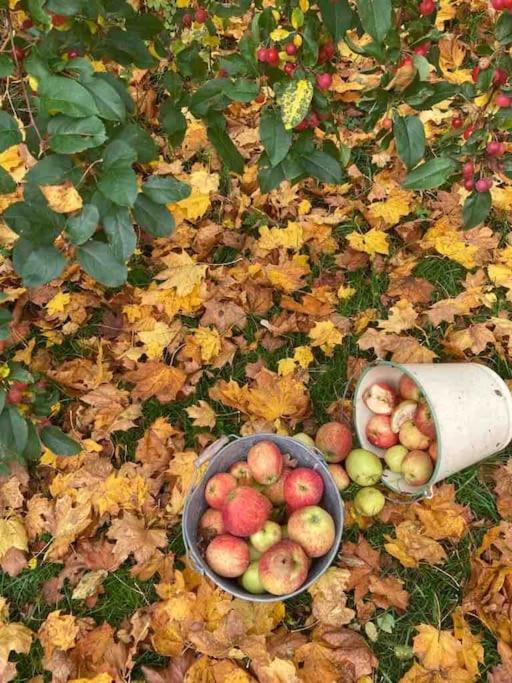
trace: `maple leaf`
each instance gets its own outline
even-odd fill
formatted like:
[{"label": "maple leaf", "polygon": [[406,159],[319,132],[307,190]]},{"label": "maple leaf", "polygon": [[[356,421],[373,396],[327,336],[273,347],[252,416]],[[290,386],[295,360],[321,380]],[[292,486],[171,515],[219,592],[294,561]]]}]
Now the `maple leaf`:
[{"label": "maple leaf", "polygon": [[213,429],[216,423],[216,413],[206,401],[201,400],[196,404],[185,409],[185,411],[189,417],[193,420],[192,425],[196,427],[206,427]]},{"label": "maple leaf", "polygon": [[194,452],[187,451],[175,453],[168,465],[167,474],[173,481],[170,498],[166,509],[172,514],[177,515],[182,511],[187,493],[192,485],[199,475],[199,472],[195,464],[197,456]]},{"label": "maple leaf", "polygon": [[157,280],[163,280],[159,288],[166,289],[174,288],[179,297],[189,296],[202,281],[207,270],[207,265],[199,265],[184,251],[180,253],[173,252],[162,258],[163,263],[167,266],[167,269],[162,271],[155,276]]},{"label": "maple leaf", "polygon": [[349,623],[355,617],[355,612],[346,606],[347,599],[344,592],[347,588],[350,576],[350,572],[345,569],[330,567],[308,590],[313,599],[312,610],[313,617],[318,621],[331,627],[339,627]]},{"label": "maple leaf", "polygon": [[221,350],[221,338],[217,330],[205,327],[197,327],[194,331],[192,336],[195,344],[199,345],[202,361],[205,363],[209,363],[214,360]]},{"label": "maple leaf", "polygon": [[389,251],[388,235],[381,230],[373,228],[364,234],[355,232],[349,233],[346,238],[351,248],[357,251],[363,252],[373,257],[377,254],[382,254],[387,255]]},{"label": "maple leaf", "polygon": [[328,356],[332,356],[336,346],[340,345],[343,339],[343,334],[337,329],[332,321],[328,320],[326,321],[316,322],[313,328],[309,331],[308,336],[312,340],[311,345],[314,347],[320,347],[323,352]]},{"label": "maple leaf", "polygon": [[[368,208],[368,217],[370,222],[378,227],[382,222],[389,226],[393,226],[397,224],[401,218],[407,215],[411,212],[411,203],[414,196],[413,193],[400,188],[393,191],[393,195],[383,202],[372,203]],[[351,243],[352,248],[356,248],[353,243]],[[389,253],[381,251],[377,253]]]},{"label": "maple leaf", "polygon": [[6,663],[11,652],[22,653],[28,653],[31,647],[33,632],[24,625],[20,623],[12,622],[14,623],[0,623],[0,674],[2,664]]},{"label": "maple leaf", "polygon": [[54,526],[52,530],[53,536],[53,540],[47,552],[47,556],[51,559],[57,559],[63,556],[67,551],[69,546],[87,527],[91,521],[91,515],[92,509],[90,500],[86,499],[82,501],[74,501],[70,495],[65,495],[56,499],[55,506],[55,519]]},{"label": "maple leaf", "polygon": [[294,222],[289,222],[286,228],[268,228],[268,226],[262,226],[259,230],[260,236],[257,242],[257,247],[263,251],[270,251],[274,249],[283,248],[289,249],[298,252],[304,243],[304,235],[302,226]]},{"label": "maple leaf", "polygon": [[399,333],[408,329],[415,328],[418,315],[411,303],[404,299],[400,299],[396,305],[390,308],[387,320],[379,320],[378,325],[383,331],[390,333]]},{"label": "maple leaf", "polygon": [[6,519],[0,519],[0,561],[11,548],[15,548],[24,551],[28,550],[28,542],[26,530],[20,517],[16,516],[12,516]]},{"label": "maple leaf", "polygon": [[395,530],[396,536],[394,539],[388,535],[385,536],[387,542],[384,546],[387,552],[398,559],[404,567],[418,567],[420,562],[423,561],[433,564],[438,564],[446,559],[446,553],[441,545],[436,541],[424,535],[421,525],[410,520],[406,520],[398,525]]},{"label": "maple leaf", "polygon": [[496,504],[500,516],[505,519],[512,519],[512,459],[509,459],[506,463],[497,468],[496,472],[493,475],[495,483],[495,493],[497,497]]},{"label": "maple leaf", "polygon": [[55,650],[59,650],[66,651],[74,647],[79,630],[79,627],[75,616],[67,614],[61,614],[61,610],[56,610],[49,614],[39,629],[38,636],[47,658],[51,658]]},{"label": "maple leaf", "polygon": [[92,498],[92,504],[101,516],[106,513],[114,514],[118,514],[120,510],[137,511],[141,511],[149,492],[148,483],[141,475],[129,476],[128,471],[125,476],[124,472],[118,471],[109,476],[94,490]]},{"label": "maple leaf", "polygon": [[91,678],[78,678],[72,679],[67,683],[113,683],[114,679],[110,674],[106,673],[101,673]]},{"label": "maple leaf", "polygon": [[161,529],[151,529],[146,527],[144,520],[138,518],[131,513],[125,513],[122,519],[114,519],[107,533],[108,538],[115,541],[113,551],[114,555],[120,563],[125,561],[131,554],[139,564],[147,561],[157,549],[167,546],[167,536],[165,530]]},{"label": "maple leaf", "polygon": [[474,354],[479,354],[483,352],[488,344],[494,344],[496,340],[492,331],[488,329],[485,323],[475,323],[462,330],[454,331],[450,331],[443,341],[443,345],[451,351],[463,356],[465,351],[469,350]]},{"label": "maple leaf", "polygon": [[472,515],[468,508],[455,502],[455,486],[446,484],[436,488],[433,496],[429,499],[425,499],[413,506],[412,510],[421,523],[427,536],[436,540],[449,539],[456,541],[460,539],[467,530]]},{"label": "maple leaf", "polygon": [[173,401],[185,383],[186,379],[186,375],[181,369],[169,366],[159,361],[151,361],[138,365],[137,369],[130,371],[124,375],[125,380],[136,384],[132,393],[133,397],[145,400],[153,396],[163,403]]}]

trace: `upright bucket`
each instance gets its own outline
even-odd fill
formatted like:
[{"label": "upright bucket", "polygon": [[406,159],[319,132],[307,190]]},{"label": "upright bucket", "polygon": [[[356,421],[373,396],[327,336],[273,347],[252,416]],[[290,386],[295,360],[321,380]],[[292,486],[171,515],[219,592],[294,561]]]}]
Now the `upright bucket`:
[{"label": "upright bucket", "polygon": [[[234,437],[234,441],[228,443],[229,439],[224,437],[208,448],[198,461],[199,465],[209,460],[209,465],[200,481],[188,494],[183,516],[183,535],[188,556],[197,570],[208,577],[225,591],[239,598],[256,602],[273,602],[290,598],[304,591],[327,570],[335,558],[341,539],[343,524],[343,503],[332,477],[323,458],[305,445],[294,439],[273,434],[263,433],[240,438]],[[297,461],[298,465],[314,469],[321,475],[324,485],[324,493],[319,505],[328,511],[333,518],[336,532],[334,544],[328,553],[322,557],[312,560],[308,576],[303,585],[292,593],[281,596],[266,594],[257,595],[248,592],[235,580],[222,577],[215,573],[206,563],[199,549],[197,534],[198,524],[201,516],[208,507],[204,497],[205,487],[208,479],[218,472],[226,471],[233,463],[246,459],[248,450],[260,440],[269,440],[275,443],[283,453],[287,453]]]},{"label": "upright bucket", "polygon": [[434,420],[437,436],[437,458],[431,479],[423,486],[410,486],[398,475],[386,470],[382,482],[395,491],[417,495],[426,494],[434,484],[504,449],[512,439],[512,400],[511,393],[504,381],[493,371],[486,366],[474,363],[411,364],[402,365],[387,362],[378,362],[367,369],[361,377],[357,386],[354,400],[356,432],[361,446],[383,457],[385,451],[372,445],[366,437],[366,425],[372,414],[363,401],[363,394],[368,387],[377,382],[385,382],[396,388],[403,372],[416,383],[427,402]]}]

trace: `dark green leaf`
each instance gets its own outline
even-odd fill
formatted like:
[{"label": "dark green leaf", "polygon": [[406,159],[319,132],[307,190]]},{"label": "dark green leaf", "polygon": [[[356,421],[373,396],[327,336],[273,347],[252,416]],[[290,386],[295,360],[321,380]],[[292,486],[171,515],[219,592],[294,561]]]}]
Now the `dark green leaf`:
[{"label": "dark green leaf", "polygon": [[33,382],[34,378],[32,374],[28,371],[26,367],[20,363],[16,362],[10,362],[9,365],[10,371],[9,380],[14,381],[21,382],[29,384]]},{"label": "dark green leaf", "polygon": [[502,12],[500,16],[496,25],[495,32],[496,37],[500,43],[504,44],[508,44],[512,42],[512,15],[507,12]]},{"label": "dark green leaf", "polygon": [[124,66],[129,66],[131,63],[140,68],[145,69],[155,66],[156,61],[149,51],[143,40],[138,35],[132,31],[124,31],[118,27],[114,27],[109,30],[102,47],[105,54]]},{"label": "dark green leaf", "polygon": [[59,115],[51,119],[48,125],[49,143],[50,148],[59,153],[66,154],[78,153],[87,149],[96,147],[104,143],[107,137],[104,125],[98,117],[92,116],[78,119],[63,115]]},{"label": "dark green leaf", "polygon": [[101,80],[106,82],[113,88],[114,88],[123,102],[127,112],[131,113],[135,113],[135,105],[133,99],[128,91],[126,83],[120,79],[120,78],[109,72],[97,72],[93,75],[95,80]]},{"label": "dark green leaf", "polygon": [[49,0],[46,6],[47,10],[53,13],[71,17],[82,12],[87,4],[87,0]]},{"label": "dark green leaf", "polygon": [[98,181],[98,188],[110,201],[121,206],[133,206],[137,197],[138,191],[136,174],[131,165],[136,160],[137,156],[136,151],[129,145],[123,141],[117,140],[108,145],[103,156],[103,169]]},{"label": "dark green leaf", "polygon": [[80,214],[76,216],[69,218],[65,230],[69,239],[73,244],[78,245],[85,243],[96,231],[100,217],[98,209],[94,204],[85,204]]},{"label": "dark green leaf", "polygon": [[206,77],[208,69],[208,65],[202,58],[199,53],[199,46],[195,43],[192,44],[179,52],[177,56],[177,63],[180,74],[185,77],[200,80]]},{"label": "dark green leaf", "polygon": [[27,435],[27,442],[24,449],[22,453],[22,457],[27,461],[37,461],[41,453],[41,443],[35,426],[31,421],[27,421],[28,434]]},{"label": "dark green leaf", "polygon": [[245,163],[243,158],[226,131],[217,126],[213,127],[209,126],[207,130],[207,135],[209,140],[214,146],[220,157],[229,169],[239,174],[243,173]]},{"label": "dark green leaf", "polygon": [[149,134],[149,133],[135,123],[131,123],[124,126],[112,139],[115,140],[121,140],[125,142],[136,151],[138,163],[147,163],[157,158],[159,151],[158,147]]},{"label": "dark green leaf", "polygon": [[366,32],[378,43],[382,43],[391,28],[392,22],[392,7],[391,0],[356,0],[359,17],[362,25]]},{"label": "dark green leaf", "polygon": [[225,93],[231,100],[243,102],[250,102],[255,99],[259,92],[259,83],[245,79],[241,79],[233,82],[228,81],[229,85],[225,89]]},{"label": "dark green leaf", "polygon": [[16,188],[16,183],[8,172],[4,168],[0,166],[0,195],[9,194],[15,192]]},{"label": "dark green leaf", "polygon": [[68,456],[77,455],[81,450],[80,445],[61,431],[58,427],[52,426],[42,428],[40,435],[44,445],[57,455],[64,456]]},{"label": "dark green leaf", "polygon": [[92,95],[101,118],[111,121],[125,121],[126,113],[125,103],[115,88],[104,79],[95,76],[81,82]]},{"label": "dark green leaf", "polygon": [[336,43],[342,39],[347,30],[353,26],[354,22],[354,16],[347,0],[338,0],[334,2],[331,0],[319,0],[319,5],[322,18],[325,26],[332,36]]},{"label": "dark green leaf", "polygon": [[180,107],[173,103],[171,99],[166,100],[160,108],[159,120],[163,129],[167,135],[171,145],[176,146],[180,145],[183,140],[187,127],[186,119],[182,112]]},{"label": "dark green leaf", "polygon": [[0,388],[0,414],[1,414],[4,408],[6,399],[6,393],[5,389]]},{"label": "dark green leaf", "polygon": [[265,109],[260,118],[260,125],[259,130],[260,138],[272,166],[278,165],[286,156],[290,148],[292,141],[292,134],[284,128],[280,113],[269,109]]},{"label": "dark green leaf", "polygon": [[192,95],[189,108],[193,115],[199,118],[206,116],[209,110],[212,109],[220,111],[226,107],[230,100],[225,95],[224,91],[230,81],[227,79],[218,78],[207,82],[202,86]]},{"label": "dark green leaf", "polygon": [[[56,185],[62,183],[69,179],[75,167],[72,160],[69,156],[57,154],[49,154],[40,159],[35,165],[31,167],[25,177],[25,180],[36,185],[47,185],[45,184]],[[76,122],[76,119],[68,119],[71,121]]]},{"label": "dark green leaf", "polygon": [[4,54],[0,54],[0,78],[5,78],[12,75],[14,72],[14,64],[12,60],[8,55]]},{"label": "dark green leaf", "polygon": [[133,214],[136,221],[140,227],[156,237],[162,237],[171,234],[174,229],[175,225],[173,217],[169,210],[163,205],[154,202],[143,194],[139,194],[133,208]]},{"label": "dark green leaf", "polygon": [[439,157],[430,160],[422,164],[409,173],[402,184],[404,188],[414,190],[423,190],[436,188],[443,184],[454,172],[456,168],[456,163],[449,158]]},{"label": "dark green leaf", "polygon": [[239,54],[235,53],[230,55],[224,56],[219,59],[219,66],[227,72],[231,76],[244,76],[253,73],[254,70],[252,64]]},{"label": "dark green leaf", "polygon": [[26,445],[28,437],[28,430],[27,423],[15,406],[6,406],[0,416],[0,451],[5,450],[7,456],[13,457],[22,453]]},{"label": "dark green leaf", "polygon": [[116,211],[108,213],[103,219],[103,225],[114,255],[117,260],[123,262],[129,259],[133,254],[135,250],[137,242],[137,237],[133,227],[129,212],[125,207],[118,207]]},{"label": "dark green leaf", "polygon": [[63,228],[65,220],[62,214],[59,214],[53,211],[46,206],[39,204],[33,204],[26,201],[22,202],[17,202],[9,206],[3,214],[3,219],[12,230],[21,237],[35,244],[44,245],[51,245]]},{"label": "dark green leaf", "polygon": [[92,277],[102,284],[109,287],[117,287],[125,283],[127,278],[127,270],[126,265],[118,261],[115,257],[111,248],[107,243],[91,240],[86,243],[77,249],[77,257],[78,261],[84,270]]},{"label": "dark green leaf", "polygon": [[490,192],[478,192],[474,191],[466,199],[463,208],[463,224],[466,229],[471,229],[482,223],[487,217],[491,209],[492,203],[492,198]]},{"label": "dark green leaf", "polygon": [[66,264],[64,256],[52,245],[46,245],[38,246],[24,239],[19,239],[16,243],[13,250],[13,262],[15,270],[22,278],[25,287],[37,287],[47,283],[59,276],[62,272]]},{"label": "dark green leaf", "polygon": [[122,140],[115,140],[107,146],[103,155],[103,165],[104,169],[109,170],[122,166],[131,166],[137,159],[137,154],[135,149],[128,143]]},{"label": "dark green leaf", "polygon": [[153,14],[147,13],[143,14],[139,12],[135,16],[127,20],[125,25],[128,30],[136,34],[144,40],[150,40],[161,31],[164,29],[164,24],[158,17]]},{"label": "dark green leaf", "polygon": [[28,12],[31,16],[35,23],[39,23],[45,26],[50,26],[50,15],[46,12],[44,8],[45,0],[27,0],[27,6]]},{"label": "dark green leaf", "polygon": [[425,136],[423,124],[419,118],[414,116],[409,116],[403,117],[395,115],[393,121],[393,131],[396,143],[397,153],[400,158],[409,169],[413,167],[423,158],[425,151]]},{"label": "dark green leaf", "polygon": [[6,112],[0,110],[0,152],[1,152],[10,147],[19,143],[22,139],[22,135],[14,118]]},{"label": "dark green leaf", "polygon": [[337,184],[342,182],[343,176],[340,163],[327,153],[316,150],[305,156],[300,156],[300,162],[305,172],[312,177],[326,183]]},{"label": "dark green leaf", "polygon": [[93,97],[82,85],[71,78],[56,76],[49,76],[40,81],[38,93],[40,97],[40,102],[46,113],[55,113],[59,112],[74,118],[81,118],[96,115],[99,113]]},{"label": "dark green leaf", "polygon": [[146,180],[142,188],[145,195],[154,202],[158,204],[166,204],[176,202],[186,198],[190,196],[191,190],[189,185],[173,178],[158,176],[152,176]]}]

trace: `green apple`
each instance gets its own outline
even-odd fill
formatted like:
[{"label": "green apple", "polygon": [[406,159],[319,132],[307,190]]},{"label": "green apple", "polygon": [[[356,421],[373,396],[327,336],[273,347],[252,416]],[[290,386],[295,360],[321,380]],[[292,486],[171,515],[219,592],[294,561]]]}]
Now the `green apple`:
[{"label": "green apple", "polygon": [[259,559],[260,558],[262,553],[255,548],[252,544],[253,543],[249,543],[249,549],[250,561],[253,562]]},{"label": "green apple", "polygon": [[312,437],[305,433],[298,433],[292,436],[292,438],[300,442],[309,447],[314,447],[315,443]]},{"label": "green apple", "polygon": [[385,462],[391,471],[395,473],[401,473],[401,469],[402,463],[404,459],[408,452],[407,448],[401,445],[396,445],[386,450],[384,457]]},{"label": "green apple", "polygon": [[359,448],[351,451],[348,456],[345,462],[345,468],[349,476],[353,481],[361,486],[371,486],[377,483],[381,478],[383,469],[381,461],[377,455],[365,449]]},{"label": "green apple", "polygon": [[381,491],[374,487],[365,487],[360,489],[354,498],[354,507],[358,513],[364,516],[374,516],[381,512],[385,503],[385,498]]},{"label": "green apple", "polygon": [[273,545],[281,540],[281,526],[275,522],[269,520],[264,524],[263,528],[250,536],[250,541],[256,550],[262,553],[264,552]]},{"label": "green apple", "polygon": [[255,561],[250,564],[248,568],[242,576],[240,580],[242,587],[247,591],[253,594],[260,594],[266,592],[261,582],[259,574],[258,561]]}]

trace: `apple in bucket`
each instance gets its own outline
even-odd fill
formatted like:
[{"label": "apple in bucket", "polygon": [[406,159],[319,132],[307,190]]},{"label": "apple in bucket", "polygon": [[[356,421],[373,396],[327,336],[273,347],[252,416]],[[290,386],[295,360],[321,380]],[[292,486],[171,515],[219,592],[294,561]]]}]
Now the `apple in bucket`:
[{"label": "apple in bucket", "polygon": [[323,480],[319,473],[310,468],[300,467],[289,472],[286,477],[284,483],[284,499],[290,511],[311,505],[316,505],[321,499],[323,494],[324,488]]},{"label": "apple in bucket", "polygon": [[309,571],[309,560],[301,545],[289,539],[285,539],[274,545],[265,552],[259,560],[259,577],[265,590],[274,595],[284,595],[294,592],[305,582]]},{"label": "apple in bucket", "polygon": [[308,556],[314,558],[323,556],[328,552],[334,543],[335,533],[335,527],[334,522],[330,514],[322,508],[315,505],[300,508],[292,513],[289,518],[287,527],[288,535],[291,540],[297,542],[304,549]]},{"label": "apple in bucket", "polygon": [[260,530],[268,519],[272,510],[271,502],[261,493],[253,488],[248,486],[240,486],[228,494],[222,509],[222,513],[225,530],[231,534],[242,537],[249,536]]},{"label": "apple in bucket", "polygon": [[206,560],[209,566],[218,574],[223,577],[230,578],[235,578],[240,576],[245,572],[249,565],[250,560],[248,544],[243,539],[227,534],[223,534],[214,538],[209,544],[206,550]]},{"label": "apple in bucket", "polygon": [[205,492],[205,499],[209,506],[216,509],[221,509],[228,494],[235,489],[237,485],[237,481],[233,475],[225,472],[220,472],[210,478],[206,485]]},{"label": "apple in bucket", "polygon": [[247,457],[247,464],[251,474],[255,481],[264,485],[269,485],[275,483],[280,477],[282,473],[284,463],[282,454],[277,445],[270,441],[264,440],[257,443],[249,449]]}]

